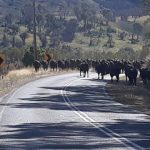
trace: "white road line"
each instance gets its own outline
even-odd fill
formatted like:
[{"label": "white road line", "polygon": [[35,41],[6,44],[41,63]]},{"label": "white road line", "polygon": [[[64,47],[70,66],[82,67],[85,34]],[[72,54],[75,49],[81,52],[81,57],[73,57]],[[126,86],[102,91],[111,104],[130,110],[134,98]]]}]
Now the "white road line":
[{"label": "white road line", "polygon": [[[112,138],[118,142],[122,144],[127,147],[131,147],[137,150],[144,150],[144,148],[134,143],[126,138],[122,137],[120,134],[116,133],[108,128],[103,126],[99,123],[95,123],[97,122],[94,120],[85,113],[81,111],[75,106],[74,105],[70,100],[67,95],[67,88],[75,82],[77,82],[81,80],[82,79],[76,79],[66,83],[64,87],[61,91],[61,92],[63,99],[69,108],[74,111],[77,115],[85,121],[89,123],[94,127],[108,136]],[[107,93],[104,87],[104,91],[106,94],[107,96]]]}]

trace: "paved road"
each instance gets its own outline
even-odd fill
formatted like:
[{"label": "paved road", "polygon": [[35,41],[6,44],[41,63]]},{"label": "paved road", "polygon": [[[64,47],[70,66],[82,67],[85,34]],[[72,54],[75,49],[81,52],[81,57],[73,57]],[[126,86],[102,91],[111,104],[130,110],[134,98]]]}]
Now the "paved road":
[{"label": "paved road", "polygon": [[6,150],[9,149],[57,149],[101,149],[99,150],[108,149],[120,150],[125,149],[150,149],[150,118],[146,115],[140,113],[128,107],[115,102],[108,95],[105,90],[106,83],[99,80],[96,80],[97,76],[91,74],[90,78],[79,78],[79,74],[73,72],[72,74],[56,76],[41,79],[27,84],[19,89],[8,98],[8,97],[0,101],[0,149]]}]

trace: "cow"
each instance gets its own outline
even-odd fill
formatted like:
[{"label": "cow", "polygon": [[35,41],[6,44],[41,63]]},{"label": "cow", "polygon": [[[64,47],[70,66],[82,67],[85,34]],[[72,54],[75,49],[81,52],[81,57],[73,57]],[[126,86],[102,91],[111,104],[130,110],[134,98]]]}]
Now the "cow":
[{"label": "cow", "polygon": [[104,74],[105,76],[108,72],[108,65],[106,61],[107,60],[103,60],[101,61],[97,61],[95,64],[95,71],[96,71],[98,75],[98,80],[101,73],[102,79],[101,77],[102,81],[104,78]]},{"label": "cow", "polygon": [[150,81],[150,69],[147,62],[146,61],[144,65],[143,63],[140,69],[139,68],[140,72],[140,76],[144,84],[147,84],[148,81]]},{"label": "cow", "polygon": [[69,60],[64,60],[65,65],[65,69],[68,70],[69,70],[70,64]]},{"label": "cow", "polygon": [[72,70],[76,69],[76,61],[73,59],[71,59],[70,62],[70,69]]},{"label": "cow", "polygon": [[83,77],[86,77],[86,73],[88,78],[89,76],[89,66],[87,62],[83,61],[80,65],[79,70],[80,68],[80,76],[82,76],[82,71],[83,73]]},{"label": "cow", "polygon": [[35,69],[36,72],[38,72],[41,66],[41,65],[40,61],[36,60],[33,62],[33,65]]},{"label": "cow", "polygon": [[58,65],[59,71],[65,69],[65,63],[62,59],[62,61],[60,60],[59,59],[57,63]]},{"label": "cow", "polygon": [[45,60],[44,59],[41,63],[42,67],[44,70],[45,71],[49,70],[48,69],[48,62]]},{"label": "cow", "polygon": [[131,64],[127,64],[125,67],[125,73],[126,77],[128,77],[129,81],[130,86],[131,85],[135,85],[136,87],[137,80],[138,70]]},{"label": "cow", "polygon": [[80,69],[80,64],[81,66],[82,60],[80,59],[78,59],[74,62],[77,62],[75,64],[75,68],[78,69]]},{"label": "cow", "polygon": [[117,81],[116,79],[117,83],[119,80],[119,76],[121,72],[122,68],[122,63],[121,62],[117,60],[112,60],[114,61],[110,61],[109,64],[109,73],[111,77],[111,81],[113,82],[113,77],[116,76],[116,77]]},{"label": "cow", "polygon": [[53,60],[50,61],[49,66],[50,64],[50,69],[53,69],[53,71],[56,70],[57,72],[57,61],[53,59]]}]

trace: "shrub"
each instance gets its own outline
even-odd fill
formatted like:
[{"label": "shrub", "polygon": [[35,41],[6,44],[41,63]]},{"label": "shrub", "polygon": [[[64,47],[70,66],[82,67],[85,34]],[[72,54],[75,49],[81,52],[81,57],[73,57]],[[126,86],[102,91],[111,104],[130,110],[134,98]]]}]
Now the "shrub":
[{"label": "shrub", "polygon": [[24,55],[22,61],[25,67],[32,66],[32,65],[34,61],[34,57],[32,53],[27,51]]}]

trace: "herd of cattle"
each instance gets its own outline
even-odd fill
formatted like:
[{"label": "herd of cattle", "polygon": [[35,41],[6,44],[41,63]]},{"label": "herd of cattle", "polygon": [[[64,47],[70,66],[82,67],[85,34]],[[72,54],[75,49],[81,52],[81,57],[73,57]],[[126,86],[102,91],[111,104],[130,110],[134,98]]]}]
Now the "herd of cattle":
[{"label": "herd of cattle", "polygon": [[40,71],[38,70],[42,67],[45,71],[49,69],[48,68],[52,69],[53,71],[62,70],[69,70],[69,69],[73,70],[78,69],[80,72],[80,76],[81,76],[83,72],[83,77],[89,76],[89,69],[92,68],[95,70],[98,75],[98,79],[99,79],[101,75],[101,79],[104,79],[104,76],[110,73],[111,81],[113,81],[113,77],[116,77],[117,83],[119,80],[119,75],[122,73],[124,73],[126,77],[126,81],[129,81],[129,84],[132,85],[136,85],[137,81],[138,74],[140,73],[140,76],[144,84],[147,84],[150,80],[150,66],[149,66],[147,61],[142,61],[144,60],[139,61],[135,61],[117,60],[92,60],[88,59],[86,60],[78,59],[76,60],[72,59],[70,60],[61,60],[55,61],[57,60],[51,60],[50,62],[44,61],[37,61],[39,60],[34,61],[33,65],[35,69],[35,71]]}]

